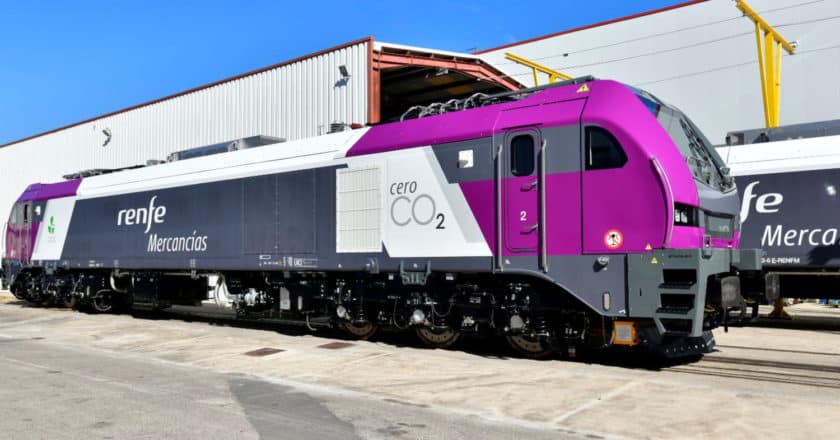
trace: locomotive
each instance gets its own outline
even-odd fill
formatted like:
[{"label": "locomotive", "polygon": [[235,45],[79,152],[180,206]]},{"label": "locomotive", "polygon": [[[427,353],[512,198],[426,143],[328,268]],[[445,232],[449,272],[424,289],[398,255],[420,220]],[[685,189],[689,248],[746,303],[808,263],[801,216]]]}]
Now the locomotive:
[{"label": "locomotive", "polygon": [[551,85],[412,108],[397,121],[288,142],[210,154],[185,154],[186,158],[150,166],[79,173],[60,183],[30,185],[15,203],[7,225],[4,276],[15,296],[37,304],[61,304],[106,312],[120,308],[218,314],[241,319],[336,327],[357,338],[370,338],[378,329],[412,330],[428,345],[447,348],[466,334],[503,336],[513,348],[530,357],[615,346],[676,356],[707,352],[715,345],[711,330],[725,323],[730,311],[744,306],[739,277],[760,268],[760,250],[738,250],[740,204],[733,179],[712,146],[685,114],[648,93],[617,82],[586,77]]},{"label": "locomotive", "polygon": [[727,134],[727,145],[718,147],[718,152],[730,168],[738,183],[743,203],[739,218],[742,225],[742,242],[764,249],[763,271],[758,278],[742,280],[748,291],[759,294],[745,299],[754,303],[753,316],[757,316],[758,303],[764,301],[776,302],[776,308],[770,317],[785,317],[779,298],[839,298],[840,264],[840,227],[836,224],[840,209],[837,199],[839,157],[837,153],[840,142],[840,121],[834,120],[758,129],[735,131]]}]

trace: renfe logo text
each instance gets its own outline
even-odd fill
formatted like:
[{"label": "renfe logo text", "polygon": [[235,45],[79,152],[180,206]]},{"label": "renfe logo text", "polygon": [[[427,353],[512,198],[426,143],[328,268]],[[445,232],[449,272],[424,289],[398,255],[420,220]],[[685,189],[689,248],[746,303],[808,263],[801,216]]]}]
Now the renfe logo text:
[{"label": "renfe logo text", "polygon": [[166,206],[155,206],[155,201],[158,196],[153,196],[150,200],[148,208],[144,207],[140,208],[125,209],[118,211],[117,218],[117,225],[146,225],[144,233],[148,233],[151,229],[152,224],[160,224],[164,223],[164,218],[166,214]]},{"label": "renfe logo text", "polygon": [[740,219],[741,225],[747,220],[753,200],[755,198],[755,208],[757,213],[775,213],[779,211],[779,208],[783,201],[783,195],[779,193],[769,193],[758,195],[753,193],[754,188],[760,183],[758,180],[747,185],[745,189],[741,208]]},{"label": "renfe logo text", "polygon": [[[792,228],[788,225],[779,224],[773,225],[765,223],[761,238],[761,248],[808,246],[832,246],[836,244],[840,234],[840,230],[835,227],[826,228],[822,227],[818,228],[807,227],[803,228]],[[756,214],[778,214],[785,197],[780,193],[773,193],[757,194],[756,189],[760,181],[750,182],[745,188],[740,215],[742,226],[749,216],[754,204]]]}]

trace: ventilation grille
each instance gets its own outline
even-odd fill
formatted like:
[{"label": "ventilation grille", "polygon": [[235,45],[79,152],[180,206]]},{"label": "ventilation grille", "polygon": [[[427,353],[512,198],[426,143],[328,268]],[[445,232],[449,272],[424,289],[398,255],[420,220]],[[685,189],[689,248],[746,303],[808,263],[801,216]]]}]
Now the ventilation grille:
[{"label": "ventilation grille", "polygon": [[366,252],[381,252],[381,189],[380,168],[374,167],[358,169],[340,169],[336,171],[337,199],[337,234],[336,249],[337,253]]}]

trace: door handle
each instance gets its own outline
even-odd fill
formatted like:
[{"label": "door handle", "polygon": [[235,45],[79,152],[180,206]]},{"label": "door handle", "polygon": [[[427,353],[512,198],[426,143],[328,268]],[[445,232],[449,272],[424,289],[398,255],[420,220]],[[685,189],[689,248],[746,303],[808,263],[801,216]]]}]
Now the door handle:
[{"label": "door handle", "polygon": [[525,228],[520,232],[523,234],[527,234],[531,233],[535,231],[539,228],[539,224],[538,223],[526,228]]},{"label": "door handle", "polygon": [[528,183],[522,185],[521,188],[522,191],[528,191],[536,187],[538,183],[537,179],[532,182]]}]

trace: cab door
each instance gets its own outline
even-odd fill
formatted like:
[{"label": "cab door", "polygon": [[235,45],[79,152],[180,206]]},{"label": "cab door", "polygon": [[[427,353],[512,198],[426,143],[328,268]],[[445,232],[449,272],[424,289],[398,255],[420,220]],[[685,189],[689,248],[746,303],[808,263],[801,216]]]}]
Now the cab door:
[{"label": "cab door", "polygon": [[540,180],[538,162],[542,141],[540,130],[533,128],[510,131],[506,133],[505,138],[503,169],[504,176],[503,195],[503,216],[505,243],[508,251],[517,254],[532,254],[538,250],[540,234]]},{"label": "cab door", "polygon": [[33,224],[32,206],[32,202],[25,202],[21,208],[21,225],[18,243],[18,253],[22,262],[29,262],[31,258],[32,247],[32,222]]}]

